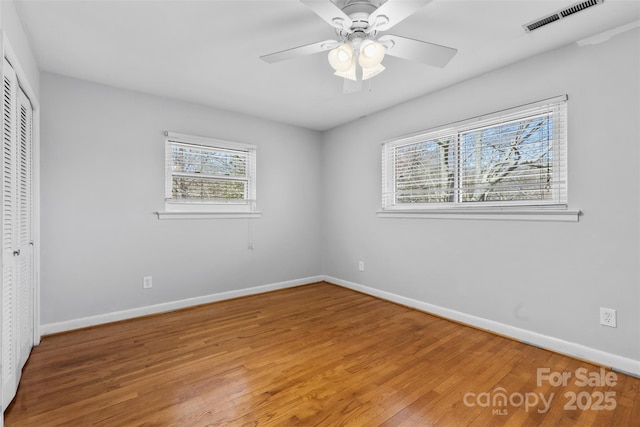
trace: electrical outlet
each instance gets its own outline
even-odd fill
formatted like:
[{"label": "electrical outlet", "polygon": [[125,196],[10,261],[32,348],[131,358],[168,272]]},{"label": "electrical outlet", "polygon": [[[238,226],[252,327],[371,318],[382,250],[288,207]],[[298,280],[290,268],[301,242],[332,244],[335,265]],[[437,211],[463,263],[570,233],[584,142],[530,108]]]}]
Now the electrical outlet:
[{"label": "electrical outlet", "polygon": [[358,267],[360,272],[364,271],[365,266],[364,265],[364,261],[359,261]]},{"label": "electrical outlet", "polygon": [[600,324],[605,326],[612,327],[617,327],[616,311],[617,310],[608,308],[600,307]]},{"label": "electrical outlet", "polygon": [[147,289],[152,288],[152,276],[147,276],[143,277],[143,289]]}]

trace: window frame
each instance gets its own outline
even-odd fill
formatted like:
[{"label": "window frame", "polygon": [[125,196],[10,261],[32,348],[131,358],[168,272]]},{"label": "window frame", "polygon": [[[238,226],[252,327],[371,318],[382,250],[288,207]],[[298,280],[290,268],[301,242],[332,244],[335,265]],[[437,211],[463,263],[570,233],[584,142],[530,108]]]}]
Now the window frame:
[{"label": "window frame", "polygon": [[[567,190],[567,162],[568,147],[567,140],[567,95],[552,98],[496,112],[384,141],[382,145],[382,208],[378,213],[378,217],[447,218],[471,218],[533,220],[577,221],[581,211],[568,209]],[[466,187],[461,184],[462,170],[460,152],[462,146],[461,135],[478,129],[494,127],[503,124],[543,115],[545,110],[550,111],[554,116],[552,149],[553,156],[552,177],[553,175],[552,195],[551,199],[495,201],[463,201],[462,196]],[[453,202],[413,203],[397,203],[396,184],[395,150],[400,147],[405,147],[434,140],[451,136],[453,143]]]},{"label": "window frame", "polygon": [[[256,201],[256,167],[257,149],[255,145],[173,132],[165,132],[165,165],[164,176],[165,210],[157,213],[159,219],[212,218],[258,218],[262,214],[257,210]],[[173,197],[173,178],[177,175],[173,170],[173,161],[172,148],[177,145],[192,147],[197,149],[227,152],[241,152],[246,158],[246,178],[217,176],[216,179],[246,182],[245,197],[241,199],[212,199],[204,200],[188,199],[178,200]]]}]

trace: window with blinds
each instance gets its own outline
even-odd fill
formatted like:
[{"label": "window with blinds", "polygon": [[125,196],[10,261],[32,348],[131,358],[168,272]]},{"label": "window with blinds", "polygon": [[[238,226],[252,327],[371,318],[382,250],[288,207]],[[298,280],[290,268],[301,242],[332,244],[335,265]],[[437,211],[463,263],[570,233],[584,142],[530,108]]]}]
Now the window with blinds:
[{"label": "window with blinds", "polygon": [[166,140],[165,199],[168,209],[181,210],[214,211],[218,210],[251,211],[255,210],[255,196],[256,192],[255,171],[256,151],[255,146],[233,142],[223,141],[168,132]]},{"label": "window with blinds", "polygon": [[466,207],[567,205],[567,129],[566,96],[556,98],[461,122],[448,126],[385,142],[382,149],[383,188],[382,193],[383,210],[449,208]]}]

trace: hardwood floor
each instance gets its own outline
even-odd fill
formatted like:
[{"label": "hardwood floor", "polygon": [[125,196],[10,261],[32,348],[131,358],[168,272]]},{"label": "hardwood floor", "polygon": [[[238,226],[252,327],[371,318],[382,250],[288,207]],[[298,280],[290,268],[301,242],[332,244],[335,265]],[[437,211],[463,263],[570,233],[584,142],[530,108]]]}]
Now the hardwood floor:
[{"label": "hardwood floor", "polygon": [[[320,283],[166,313],[47,337],[34,350],[26,366],[17,396],[5,415],[6,426],[205,426],[496,426],[500,425],[555,426],[638,426],[640,421],[640,379],[616,373],[615,385],[583,385],[582,377],[600,375],[599,367],[325,283]],[[548,376],[538,384],[537,368],[548,368]],[[570,374],[565,387],[552,381]],[[565,408],[573,403],[577,409]]]}]

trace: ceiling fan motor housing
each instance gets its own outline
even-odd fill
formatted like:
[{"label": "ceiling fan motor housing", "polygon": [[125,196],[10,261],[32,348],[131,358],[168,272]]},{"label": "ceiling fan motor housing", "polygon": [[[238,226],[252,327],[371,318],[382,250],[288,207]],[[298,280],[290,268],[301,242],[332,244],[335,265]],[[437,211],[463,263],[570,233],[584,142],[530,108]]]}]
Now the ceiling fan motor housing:
[{"label": "ceiling fan motor housing", "polygon": [[370,25],[368,20],[370,15],[380,6],[381,1],[355,0],[347,0],[342,10],[352,21],[351,30],[361,29],[366,30]]},{"label": "ceiling fan motor housing", "polygon": [[376,32],[368,33],[363,32],[365,31],[354,31],[353,33],[348,35],[348,37],[344,40],[351,42],[354,46],[359,44],[365,40],[375,40],[376,34]]}]

